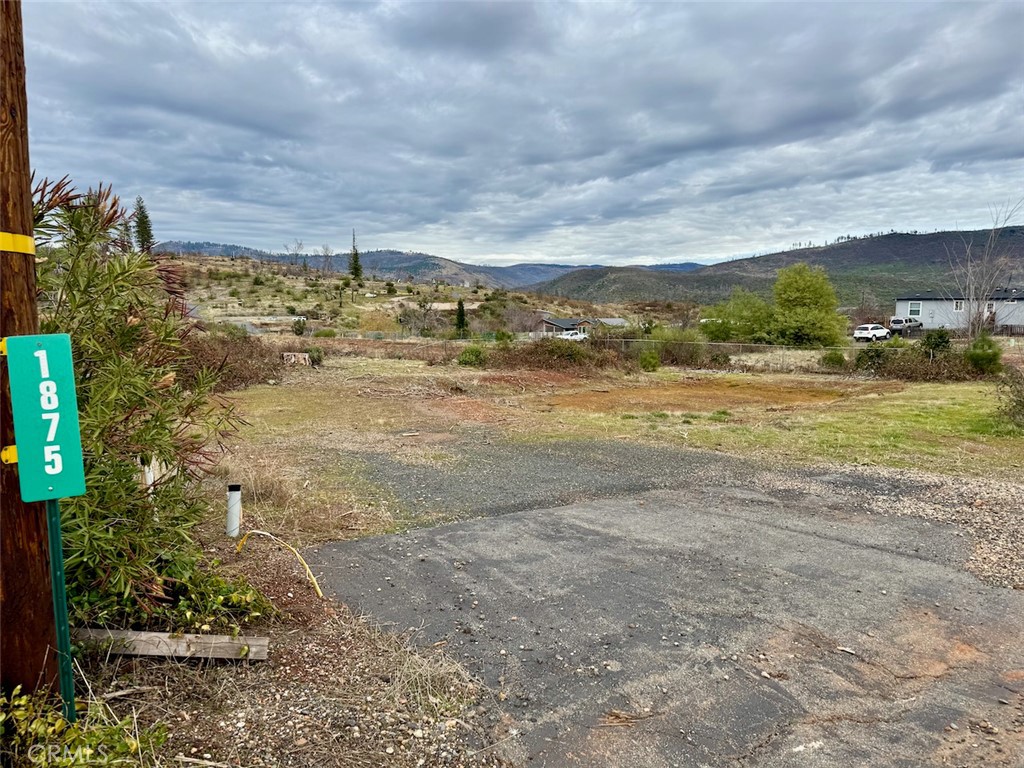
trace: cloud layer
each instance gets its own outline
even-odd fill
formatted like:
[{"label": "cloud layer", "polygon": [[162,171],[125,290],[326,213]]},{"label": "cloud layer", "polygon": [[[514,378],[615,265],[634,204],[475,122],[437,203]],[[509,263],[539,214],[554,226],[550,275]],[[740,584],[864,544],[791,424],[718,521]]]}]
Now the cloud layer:
[{"label": "cloud layer", "polygon": [[354,227],[362,248],[399,248],[478,262],[638,263],[717,259],[864,232],[984,227],[991,223],[990,207],[1024,195],[1024,10],[1020,3],[670,3],[382,2],[373,4],[279,3],[69,3],[30,1],[24,6],[32,164],[42,176],[70,175],[82,186],[108,181],[125,197],[144,196],[159,238],[225,241],[277,251],[298,237],[310,250],[325,243],[344,250]]}]

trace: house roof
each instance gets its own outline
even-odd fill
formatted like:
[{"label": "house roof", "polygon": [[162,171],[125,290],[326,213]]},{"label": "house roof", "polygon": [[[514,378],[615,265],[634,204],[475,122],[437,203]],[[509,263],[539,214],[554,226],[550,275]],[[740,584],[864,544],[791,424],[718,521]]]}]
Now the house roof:
[{"label": "house roof", "polygon": [[[923,293],[911,294],[897,297],[896,301],[939,301],[943,302],[957,300],[966,300],[958,291],[945,292],[939,291],[928,291]],[[994,291],[988,296],[987,301],[1001,301],[1024,298],[1024,288],[1001,288]]]},{"label": "house roof", "polygon": [[627,321],[623,318],[598,318],[598,322],[602,324],[607,326],[618,327],[624,327],[628,325]]},{"label": "house roof", "polygon": [[580,318],[562,318],[549,317],[544,318],[544,322],[566,330],[571,330],[575,328],[586,319]]}]

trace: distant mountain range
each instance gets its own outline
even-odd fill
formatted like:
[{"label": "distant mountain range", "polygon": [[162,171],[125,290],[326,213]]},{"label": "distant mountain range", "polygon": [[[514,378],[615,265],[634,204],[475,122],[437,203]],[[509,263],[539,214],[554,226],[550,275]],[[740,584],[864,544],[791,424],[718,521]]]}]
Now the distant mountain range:
[{"label": "distant mountain range", "polygon": [[[375,275],[380,279],[418,282],[443,281],[450,284],[481,285],[489,287],[516,288],[554,280],[574,271],[588,268],[577,265],[526,263],[503,266],[474,265],[423,253],[392,250],[360,251],[360,263],[365,275]],[[326,258],[317,253],[292,255],[268,252],[236,245],[191,241],[167,241],[159,244],[158,250],[180,254],[195,254],[213,257],[244,258],[282,263],[306,264],[310,269],[323,270]],[[338,272],[347,272],[349,253],[343,252],[330,257],[330,270]],[[695,263],[657,265],[650,269],[670,271],[684,271],[696,269],[703,265]]]},{"label": "distant mountain range", "polygon": [[[600,303],[644,300],[714,302],[725,299],[736,286],[769,296],[778,269],[800,262],[824,267],[845,307],[865,302],[889,304],[899,295],[949,287],[950,253],[962,252],[966,241],[980,249],[988,236],[988,231],[918,234],[893,233],[846,239],[826,246],[800,248],[782,252],[707,265],[690,262],[624,267],[526,263],[500,267],[469,264],[422,253],[385,250],[361,252],[360,259],[364,274],[399,281],[427,282],[435,280],[449,283],[520,289]],[[241,246],[202,242],[171,241],[159,244],[163,251],[282,262],[296,261],[318,270],[324,267],[324,257],[317,254],[294,255],[273,254]],[[1009,283],[1024,283],[1024,227],[1016,226],[1003,229],[998,247],[1010,255],[1014,268]],[[339,253],[330,258],[332,271],[346,272],[349,254]]]}]

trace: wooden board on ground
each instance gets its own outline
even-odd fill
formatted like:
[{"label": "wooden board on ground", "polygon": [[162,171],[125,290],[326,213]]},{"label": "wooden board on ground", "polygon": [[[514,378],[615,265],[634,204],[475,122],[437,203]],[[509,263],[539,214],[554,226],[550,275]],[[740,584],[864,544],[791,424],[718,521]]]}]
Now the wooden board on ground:
[{"label": "wooden board on ground", "polygon": [[97,629],[79,629],[74,631],[75,642],[110,643],[111,652],[117,654],[173,657],[178,658],[211,658],[265,660],[268,654],[269,638],[237,636],[185,634]]}]

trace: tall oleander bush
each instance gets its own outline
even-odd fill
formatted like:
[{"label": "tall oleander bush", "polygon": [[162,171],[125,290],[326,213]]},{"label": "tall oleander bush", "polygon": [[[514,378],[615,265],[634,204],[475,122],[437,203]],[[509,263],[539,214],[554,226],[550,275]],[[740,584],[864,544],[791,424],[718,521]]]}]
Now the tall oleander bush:
[{"label": "tall oleander bush", "polygon": [[[237,624],[259,613],[266,604],[259,594],[242,582],[228,582],[206,567],[192,532],[206,511],[198,480],[212,467],[239,423],[230,404],[216,394],[219,379],[213,370],[194,366],[187,341],[194,330],[187,318],[180,273],[165,260],[137,250],[119,234],[128,215],[108,186],[77,195],[65,181],[37,185],[35,199],[36,236],[41,240],[38,280],[41,327],[43,333],[69,333],[72,339],[87,489],[86,495],[62,501],[65,563],[71,623],[137,627],[158,626],[204,630]],[[152,482],[148,482],[144,467],[150,467]]]}]

